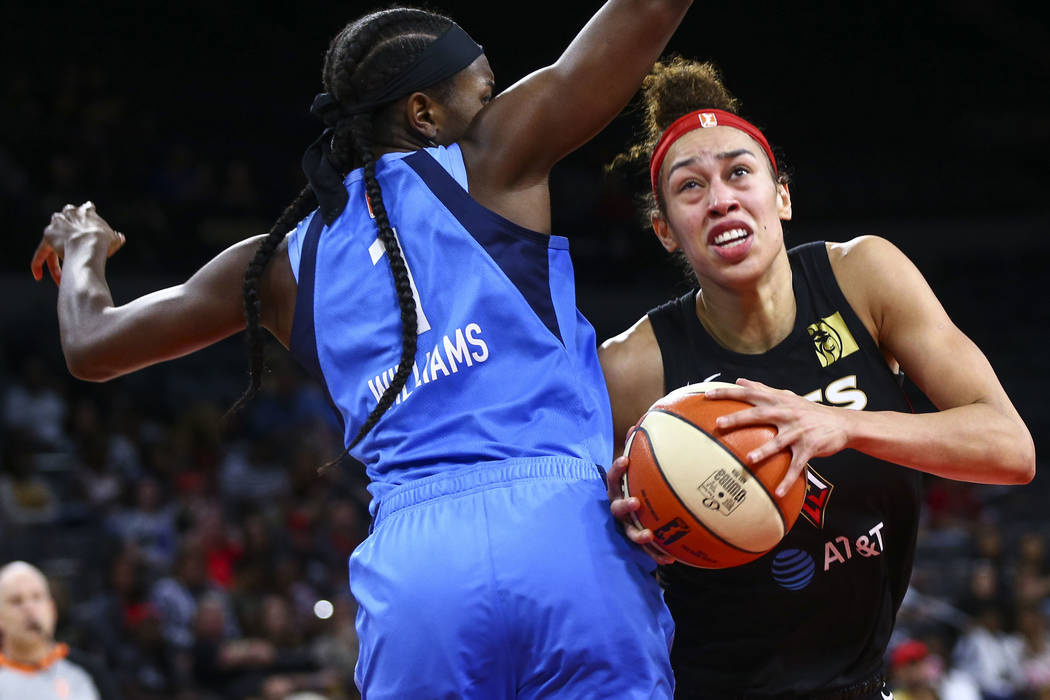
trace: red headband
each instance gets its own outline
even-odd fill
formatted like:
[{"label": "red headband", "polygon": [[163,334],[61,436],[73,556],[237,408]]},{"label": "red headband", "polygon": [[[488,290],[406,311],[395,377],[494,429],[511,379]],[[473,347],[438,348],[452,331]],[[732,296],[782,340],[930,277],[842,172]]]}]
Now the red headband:
[{"label": "red headband", "polygon": [[743,131],[760,144],[771,162],[775,174],[778,173],[776,160],[769,144],[760,130],[749,122],[734,114],[718,109],[706,109],[689,113],[674,121],[664,132],[658,142],[650,160],[650,170],[653,193],[658,196],[658,178],[663,161],[674,142],[690,131],[700,128],[709,128],[717,126],[727,126]]}]

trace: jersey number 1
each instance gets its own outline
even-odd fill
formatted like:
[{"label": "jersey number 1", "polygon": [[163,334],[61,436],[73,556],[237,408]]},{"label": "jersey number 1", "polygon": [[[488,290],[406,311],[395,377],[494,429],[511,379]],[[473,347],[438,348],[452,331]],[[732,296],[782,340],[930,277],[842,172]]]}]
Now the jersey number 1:
[{"label": "jersey number 1", "polygon": [[[417,335],[421,334],[431,329],[431,327],[422,307],[420,297],[410,268],[407,263],[407,259],[405,259],[406,268],[416,308],[417,322]],[[370,255],[373,266],[376,265],[386,252],[385,247],[379,237],[370,245],[369,250]],[[392,228],[395,237],[404,257],[404,250],[397,235],[396,228]]]}]

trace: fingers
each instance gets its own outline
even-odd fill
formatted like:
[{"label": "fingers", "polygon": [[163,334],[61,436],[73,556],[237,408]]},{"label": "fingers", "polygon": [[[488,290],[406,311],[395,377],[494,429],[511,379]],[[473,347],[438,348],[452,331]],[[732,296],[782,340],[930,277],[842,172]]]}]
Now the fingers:
[{"label": "fingers", "polygon": [[751,464],[756,464],[778,453],[792,445],[794,433],[785,432],[779,433],[763,444],[749,452],[746,456],[747,462]]},{"label": "fingers", "polygon": [[624,521],[626,523],[634,521],[632,514],[640,508],[640,501],[637,497],[626,498],[619,497],[610,502],[610,510],[613,516],[618,520]]},{"label": "fingers", "polygon": [[113,241],[110,245],[107,253],[107,257],[111,256],[121,248],[126,243],[126,238],[123,233],[115,231]]},{"label": "fingers", "polygon": [[606,479],[607,491],[610,501],[623,498],[623,494],[622,479],[628,465],[628,460],[624,455],[615,459],[611,465],[606,475]]},{"label": "fingers", "polygon": [[31,260],[31,274],[36,281],[40,281],[43,275],[43,271],[42,267],[46,260],[50,251],[50,246],[43,239],[38,245]]},{"label": "fingers", "polygon": [[780,498],[784,497],[804,471],[808,463],[804,459],[793,458],[788,471],[784,478],[776,489],[776,496]]},{"label": "fingers", "polygon": [[56,285],[60,285],[61,281],[61,265],[60,260],[56,252],[52,251],[48,256],[46,262],[51,277]]},{"label": "fingers", "polygon": [[42,240],[38,245],[31,261],[31,273],[36,281],[40,281],[43,277],[43,267],[46,265],[51,276],[57,285],[60,281],[61,275],[61,269],[59,257],[54,249],[50,246],[46,240]]}]

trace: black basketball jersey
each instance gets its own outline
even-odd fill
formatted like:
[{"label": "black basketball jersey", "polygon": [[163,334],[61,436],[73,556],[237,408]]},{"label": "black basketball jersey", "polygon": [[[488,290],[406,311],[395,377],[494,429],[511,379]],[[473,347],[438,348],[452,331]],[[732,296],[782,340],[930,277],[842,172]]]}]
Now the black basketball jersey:
[{"label": "black basketball jersey", "polygon": [[[815,691],[853,685],[880,672],[896,614],[910,579],[919,516],[921,473],[849,449],[831,457],[811,460],[802,515],[778,547],[752,563],[725,570],[703,570],[676,563],[659,569],[667,601],[677,624],[672,655],[680,698],[807,697]],[[752,379],[826,404],[861,410],[912,411],[896,377],[839,288],[823,242],[805,244],[789,251],[797,310],[795,326],[787,338],[763,355],[739,355],[720,346],[705,332],[696,315],[695,290],[648,313],[663,357],[666,391],[706,380],[733,382],[738,378]]]}]

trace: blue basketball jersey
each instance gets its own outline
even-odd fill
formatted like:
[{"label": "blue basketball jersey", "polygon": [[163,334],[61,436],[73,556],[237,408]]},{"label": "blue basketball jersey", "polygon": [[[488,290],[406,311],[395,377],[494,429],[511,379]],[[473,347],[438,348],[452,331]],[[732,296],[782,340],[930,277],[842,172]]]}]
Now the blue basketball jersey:
[{"label": "blue basketball jersey", "polygon": [[[566,239],[525,229],[478,204],[467,192],[467,177],[460,148],[456,145],[381,156],[376,169],[385,205],[405,257],[417,303],[418,345],[411,377],[396,401],[350,454],[366,466],[374,505],[390,488],[408,481],[488,461],[545,456],[567,456],[604,466],[612,459],[611,414],[592,327],[576,309],[573,271]],[[402,330],[392,273],[366,202],[361,169],[346,176],[350,204],[330,227],[315,212],[301,222],[289,239],[289,256],[299,285],[291,345],[292,353],[322,381],[344,424],[346,445],[352,440],[390,382],[400,358]]]}]

